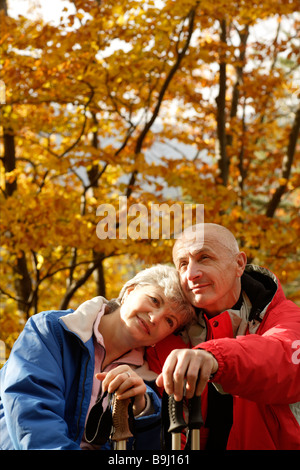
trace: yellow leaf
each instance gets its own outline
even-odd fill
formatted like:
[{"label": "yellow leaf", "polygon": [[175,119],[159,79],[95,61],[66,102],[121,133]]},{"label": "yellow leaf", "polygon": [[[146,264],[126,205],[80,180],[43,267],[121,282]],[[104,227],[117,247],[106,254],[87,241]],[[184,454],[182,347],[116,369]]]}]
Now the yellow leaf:
[{"label": "yellow leaf", "polygon": [[124,15],[120,15],[116,22],[119,26],[123,26],[125,24],[125,20]]},{"label": "yellow leaf", "polygon": [[40,269],[43,264],[44,260],[44,257],[40,254],[38,254],[37,257],[37,262],[38,260],[37,266],[36,266],[38,270]]},{"label": "yellow leaf", "polygon": [[75,16],[80,20],[83,19],[84,15],[83,14],[78,12]]}]

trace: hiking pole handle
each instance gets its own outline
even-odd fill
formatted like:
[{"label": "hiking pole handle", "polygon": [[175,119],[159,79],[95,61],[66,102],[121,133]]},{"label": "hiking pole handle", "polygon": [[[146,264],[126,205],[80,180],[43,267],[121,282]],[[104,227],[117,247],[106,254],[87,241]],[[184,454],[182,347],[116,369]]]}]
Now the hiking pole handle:
[{"label": "hiking pole handle", "polygon": [[186,427],[186,423],[184,419],[183,412],[183,400],[179,401],[175,401],[174,395],[170,395],[168,398],[168,407],[169,419],[170,425],[168,431],[172,433],[172,450],[181,450],[181,434],[182,430]]},{"label": "hiking pole handle", "polygon": [[196,429],[200,428],[203,424],[203,421],[201,407],[201,395],[199,396],[194,395],[189,401],[188,405],[189,411],[189,429]]},{"label": "hiking pole handle", "polygon": [[188,426],[191,433],[191,450],[200,450],[200,429],[203,424],[203,421],[201,407],[201,396],[194,395],[189,401],[188,407],[189,409],[189,421]]},{"label": "hiking pole handle", "polygon": [[116,450],[126,450],[126,443],[129,438],[133,436],[130,430],[129,425],[129,415],[128,408],[131,402],[130,398],[123,400],[116,399],[114,395],[113,402],[112,418],[113,426],[113,431],[111,439],[116,442]]}]

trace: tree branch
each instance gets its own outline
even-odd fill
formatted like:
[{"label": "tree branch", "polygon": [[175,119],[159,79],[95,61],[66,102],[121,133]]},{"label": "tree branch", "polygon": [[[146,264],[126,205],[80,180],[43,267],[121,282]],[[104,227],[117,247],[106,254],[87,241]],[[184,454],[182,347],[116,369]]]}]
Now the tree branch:
[{"label": "tree branch", "polygon": [[[177,58],[175,62],[169,71],[159,93],[156,105],[153,111],[151,118],[147,121],[138,138],[135,147],[135,152],[136,158],[141,151],[142,146],[146,136],[156,119],[159,113],[164,97],[169,85],[175,74],[179,68],[184,57],[185,56],[189,46],[194,28],[194,25],[196,10],[198,2],[195,7],[191,9],[187,17],[189,21],[187,37],[185,42],[180,52],[179,49],[179,38],[178,40],[176,49],[177,51]],[[131,175],[127,190],[126,196],[130,198],[131,192],[132,193],[138,171],[134,170]]]},{"label": "tree branch", "polygon": [[249,34],[249,27],[247,24],[242,32],[238,31],[240,39],[240,51],[238,61],[244,64],[236,66],[236,81],[233,90],[232,101],[231,106],[230,117],[232,118],[236,116],[237,112],[239,98],[240,94],[239,89],[240,86],[243,81],[243,70],[244,66],[246,49],[246,45]]},{"label": "tree branch", "polygon": [[266,211],[266,216],[271,218],[274,216],[275,212],[279,205],[282,197],[286,190],[288,181],[290,177],[291,171],[292,166],[294,158],[297,141],[299,135],[300,127],[300,106],[296,113],[293,125],[291,130],[287,152],[286,156],[284,158],[282,168],[282,177],[285,181],[284,183],[279,185],[277,188],[268,204]]},{"label": "tree branch", "polygon": [[75,281],[73,280],[72,284],[69,286],[62,300],[60,305],[60,309],[65,310],[68,306],[69,302],[74,294],[89,278],[96,269],[100,266],[102,262],[105,257],[105,255],[101,253],[95,260],[92,264],[85,272],[80,278]]}]

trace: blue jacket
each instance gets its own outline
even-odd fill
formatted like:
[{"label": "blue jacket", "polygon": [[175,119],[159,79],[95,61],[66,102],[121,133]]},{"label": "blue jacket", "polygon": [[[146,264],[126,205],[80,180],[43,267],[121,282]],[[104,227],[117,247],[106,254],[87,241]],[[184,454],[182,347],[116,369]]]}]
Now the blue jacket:
[{"label": "blue jacket", "polygon": [[[58,450],[80,450],[80,445],[84,430],[86,416],[90,401],[94,374],[94,353],[93,338],[90,329],[91,318],[81,318],[78,324],[83,331],[82,335],[70,330],[62,319],[74,311],[70,309],[66,311],[53,311],[43,312],[30,318],[21,334],[15,343],[8,360],[0,372],[1,387],[0,408],[0,449],[5,450],[45,449]],[[160,400],[152,389],[147,385],[147,390],[155,410],[154,414],[135,419],[136,429],[136,449],[159,449]]]}]

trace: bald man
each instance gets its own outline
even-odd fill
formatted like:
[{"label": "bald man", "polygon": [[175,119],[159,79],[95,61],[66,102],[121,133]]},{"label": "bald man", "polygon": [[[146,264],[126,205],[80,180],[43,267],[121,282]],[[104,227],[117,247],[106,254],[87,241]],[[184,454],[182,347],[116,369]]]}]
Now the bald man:
[{"label": "bald man", "polygon": [[[185,293],[191,304],[199,308],[205,309],[206,313],[211,317],[232,306],[236,303],[239,298],[241,289],[241,277],[244,271],[247,259],[244,252],[240,252],[236,240],[230,231],[224,227],[214,224],[200,224],[192,230],[199,230],[203,231],[205,226],[205,239],[203,242],[201,237],[197,240],[196,235],[192,237],[193,231],[187,230],[175,244],[173,250],[173,257],[174,263],[180,275]],[[200,268],[204,265],[204,269]]]},{"label": "bald man", "polygon": [[149,366],[159,374],[157,385],[164,388],[168,394],[174,394],[176,400],[182,400],[185,383],[186,387],[185,397],[202,394],[202,409],[205,422],[204,431],[204,449],[235,449],[239,450],[260,449],[300,449],[300,366],[297,351],[300,346],[300,309],[292,302],[286,299],[278,279],[267,269],[247,264],[246,254],[240,250],[233,234],[224,227],[214,224],[199,224],[184,232],[174,245],[173,259],[180,276],[183,289],[189,302],[195,307],[197,319],[180,337],[164,340],[148,352]]}]

